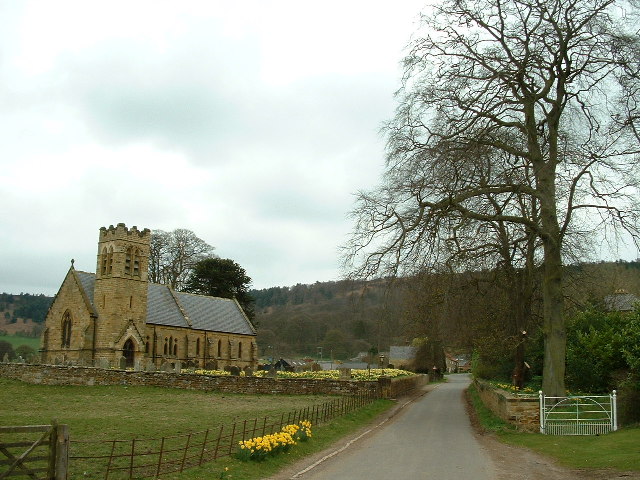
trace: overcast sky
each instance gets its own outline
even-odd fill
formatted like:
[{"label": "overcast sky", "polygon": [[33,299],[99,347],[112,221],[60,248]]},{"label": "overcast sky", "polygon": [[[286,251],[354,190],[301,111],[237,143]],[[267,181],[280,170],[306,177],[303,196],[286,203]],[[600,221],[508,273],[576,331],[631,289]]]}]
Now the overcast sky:
[{"label": "overcast sky", "polygon": [[382,123],[391,117],[400,76],[399,63],[425,1],[204,1],[0,1],[0,292],[55,294],[74,257],[77,270],[94,271],[99,227],[122,222],[131,227],[170,230],[185,227],[216,248],[216,254],[242,264],[257,289],[340,279],[338,249],[352,229],[347,216],[357,190],[374,186],[384,163],[384,141],[379,132]]}]

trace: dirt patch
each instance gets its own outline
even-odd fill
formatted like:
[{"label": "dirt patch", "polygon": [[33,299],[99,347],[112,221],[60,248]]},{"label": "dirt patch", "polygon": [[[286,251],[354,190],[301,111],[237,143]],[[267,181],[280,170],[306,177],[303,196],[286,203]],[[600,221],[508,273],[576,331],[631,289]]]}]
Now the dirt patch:
[{"label": "dirt patch", "polygon": [[490,455],[494,463],[498,476],[496,480],[537,480],[541,479],[550,480],[610,480],[615,479],[640,480],[640,472],[623,472],[611,470],[573,469],[567,468],[560,465],[552,459],[525,448],[508,445],[499,441],[495,434],[484,431],[480,425],[468,395],[465,390],[465,399],[469,416],[478,440]]}]

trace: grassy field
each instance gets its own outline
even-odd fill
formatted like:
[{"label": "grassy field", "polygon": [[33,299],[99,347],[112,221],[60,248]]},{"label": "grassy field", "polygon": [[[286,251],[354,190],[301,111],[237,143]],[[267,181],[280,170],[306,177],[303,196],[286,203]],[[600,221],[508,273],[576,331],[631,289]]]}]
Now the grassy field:
[{"label": "grassy field", "polygon": [[[45,386],[28,384],[12,380],[0,379],[0,404],[7,407],[0,410],[0,425],[49,424],[53,418],[62,424],[68,424],[72,441],[157,438],[212,428],[238,420],[279,416],[284,413],[322,403],[337,398],[323,395],[306,395],[302,396],[217,394],[206,392],[150,387],[106,386]],[[392,402],[379,400],[355,413],[336,420],[327,425],[313,428],[313,439],[292,449],[289,453],[258,464],[241,462],[232,458],[224,458],[175,475],[162,475],[163,479],[185,480],[218,477],[225,467],[233,471],[232,479],[259,479],[276,472],[279,468],[325,446],[367,422],[390,406]],[[73,468],[71,478],[82,478]]]},{"label": "grassy field", "polygon": [[28,337],[20,335],[0,335],[0,340],[5,341],[10,343],[14,349],[21,345],[26,345],[32,348],[36,351],[40,348],[40,339],[35,337]]},{"label": "grassy field", "polygon": [[640,471],[640,428],[625,428],[609,434],[597,436],[550,436],[537,433],[528,433],[516,432],[514,428],[493,415],[482,403],[479,399],[476,392],[470,386],[470,395],[479,420],[483,427],[487,430],[495,432],[500,440],[509,444],[529,448],[537,452],[555,459],[561,464],[571,468],[587,468],[594,469],[609,468],[621,471]]}]

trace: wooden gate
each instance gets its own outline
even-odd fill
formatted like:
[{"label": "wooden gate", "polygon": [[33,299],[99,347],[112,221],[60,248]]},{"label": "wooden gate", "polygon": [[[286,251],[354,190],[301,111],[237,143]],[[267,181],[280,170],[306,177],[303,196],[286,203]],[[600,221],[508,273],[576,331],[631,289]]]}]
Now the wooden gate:
[{"label": "wooden gate", "polygon": [[0,480],[10,478],[40,480],[67,480],[68,452],[69,438],[67,425],[59,425],[54,422],[50,425],[14,426],[0,427]]}]

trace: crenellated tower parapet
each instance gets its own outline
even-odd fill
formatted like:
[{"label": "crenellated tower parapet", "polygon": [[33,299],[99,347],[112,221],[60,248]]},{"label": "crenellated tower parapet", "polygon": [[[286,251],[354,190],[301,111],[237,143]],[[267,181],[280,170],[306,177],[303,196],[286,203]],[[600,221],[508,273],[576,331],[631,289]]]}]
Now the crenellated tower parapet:
[{"label": "crenellated tower parapet", "polygon": [[124,223],[118,223],[115,228],[112,224],[108,227],[100,227],[100,240],[114,240],[118,239],[131,241],[135,241],[135,236],[139,237],[141,241],[150,242],[151,232],[148,228],[142,230],[138,230],[137,226],[133,226],[130,230]]}]

